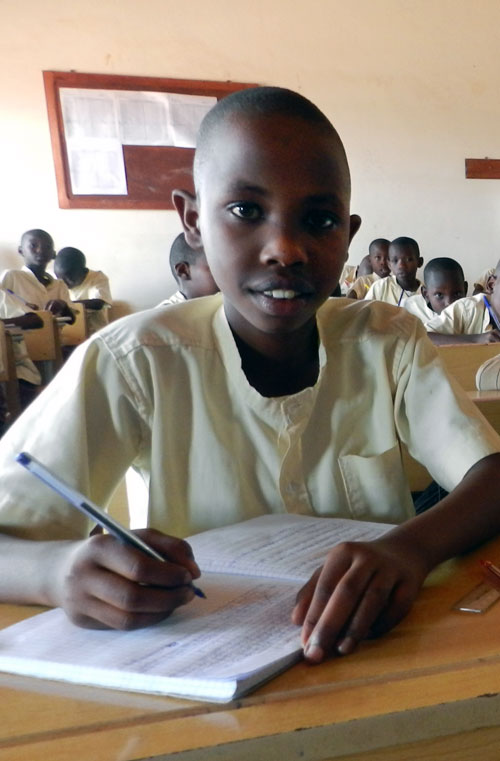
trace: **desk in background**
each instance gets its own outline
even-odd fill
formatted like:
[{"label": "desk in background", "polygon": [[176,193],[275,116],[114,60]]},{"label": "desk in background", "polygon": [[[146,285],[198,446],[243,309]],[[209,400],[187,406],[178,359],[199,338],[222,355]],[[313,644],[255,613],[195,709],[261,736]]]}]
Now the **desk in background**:
[{"label": "desk in background", "polygon": [[[500,602],[484,615],[453,612],[450,606],[479,580],[478,557],[500,561],[500,538],[469,557],[447,563],[431,576],[409,616],[392,632],[381,640],[365,643],[356,654],[312,668],[301,663],[237,703],[220,705],[82,687],[0,674],[0,699],[2,707],[2,727],[0,731],[0,761],[124,761],[173,758],[177,761],[320,761],[423,761],[458,759],[464,761],[499,761],[500,749]],[[35,611],[31,609],[0,605],[0,626],[5,626]]]}]

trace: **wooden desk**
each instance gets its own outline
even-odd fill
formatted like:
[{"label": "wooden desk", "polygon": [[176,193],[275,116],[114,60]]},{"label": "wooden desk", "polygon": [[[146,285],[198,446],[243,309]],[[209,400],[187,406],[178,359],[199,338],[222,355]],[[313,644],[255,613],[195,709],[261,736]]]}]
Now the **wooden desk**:
[{"label": "wooden desk", "polygon": [[[4,761],[131,761],[135,759],[174,759],[178,761],[277,761],[341,759],[345,761],[424,761],[459,759],[463,761],[498,761],[500,754],[500,602],[483,616],[451,611],[452,604],[478,581],[478,557],[500,560],[500,539],[475,554],[444,565],[432,576],[407,619],[385,638],[364,644],[357,654],[312,668],[301,663],[246,698],[232,704],[220,705],[80,687],[0,674],[0,697],[2,708],[2,728],[0,732],[0,759]],[[35,611],[12,606],[0,606],[0,624],[4,626]]]},{"label": "wooden desk", "polygon": [[448,371],[462,386],[466,391],[471,391],[476,389],[475,377],[478,369],[486,360],[496,356],[500,353],[500,343],[493,343],[491,344],[461,344],[437,346],[438,353]]}]

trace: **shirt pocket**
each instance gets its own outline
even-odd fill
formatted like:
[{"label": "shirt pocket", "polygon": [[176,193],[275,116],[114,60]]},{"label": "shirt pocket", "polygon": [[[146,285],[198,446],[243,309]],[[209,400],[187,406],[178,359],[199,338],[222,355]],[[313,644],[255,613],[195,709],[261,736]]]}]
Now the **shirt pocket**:
[{"label": "shirt pocket", "polygon": [[403,469],[399,444],[383,453],[367,457],[352,454],[339,457],[339,465],[343,480],[349,509],[354,519],[374,520],[397,523],[402,522],[415,514],[407,479]]}]

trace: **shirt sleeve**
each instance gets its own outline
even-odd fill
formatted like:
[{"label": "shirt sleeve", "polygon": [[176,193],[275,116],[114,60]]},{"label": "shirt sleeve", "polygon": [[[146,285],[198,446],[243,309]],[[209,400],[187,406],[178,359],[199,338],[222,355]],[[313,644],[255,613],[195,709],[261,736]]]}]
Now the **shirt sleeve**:
[{"label": "shirt sleeve", "polygon": [[110,305],[112,304],[112,299],[110,290],[108,277],[102,271],[98,271],[94,273],[93,281],[87,298],[92,299],[100,299]]},{"label": "shirt sleeve", "polygon": [[406,445],[412,457],[424,465],[437,483],[449,491],[459,483],[471,467],[486,456],[500,451],[500,438],[459,385],[446,371],[436,349],[427,337],[423,325],[416,322],[415,339],[407,342],[401,357],[394,403],[396,424],[400,438]]},{"label": "shirt sleeve", "polygon": [[97,336],[75,351],[50,385],[25,411],[0,441],[0,471],[2,475],[2,490],[0,496],[0,531],[30,539],[74,539],[86,536],[90,528],[87,518],[26,471],[14,460],[19,451],[27,451],[78,490],[98,504],[105,506],[129,466],[140,451],[148,427],[138,411],[137,399],[105,344]]}]

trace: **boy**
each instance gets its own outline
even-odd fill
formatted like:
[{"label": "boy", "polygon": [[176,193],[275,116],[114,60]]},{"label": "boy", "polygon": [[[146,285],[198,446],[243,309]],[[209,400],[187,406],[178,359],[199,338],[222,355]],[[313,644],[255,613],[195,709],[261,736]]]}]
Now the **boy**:
[{"label": "boy", "polygon": [[389,263],[391,275],[373,284],[364,298],[379,300],[402,307],[407,299],[419,291],[421,284],[416,275],[423,262],[417,242],[411,238],[403,236],[391,241],[389,248]]},{"label": "boy", "polygon": [[460,299],[444,309],[440,314],[427,322],[426,327],[433,343],[441,345],[452,343],[490,343],[500,341],[500,260],[493,274],[487,280],[488,295],[485,293]]},{"label": "boy", "polygon": [[[0,442],[0,520],[5,534],[0,555],[0,599],[62,606],[74,621],[85,626],[137,627],[157,622],[194,597],[190,582],[200,574],[187,544],[159,532],[166,529],[179,536],[270,512],[292,512],[405,522],[377,541],[346,543],[331,550],[324,564],[300,592],[292,619],[301,626],[305,657],[315,664],[332,652],[350,653],[365,636],[390,629],[406,614],[428,572],[441,561],[493,536],[500,528],[500,440],[465,396],[457,399],[418,320],[387,305],[328,298],[338,281],[360,218],[350,214],[350,175],[341,140],[323,113],[301,95],[278,88],[254,88],[224,97],[206,116],[200,129],[194,164],[196,195],[176,190],[173,195],[190,247],[203,249],[220,294],[134,315],[112,323],[78,348],[49,387]],[[149,482],[149,526],[141,535],[168,560],[161,563],[105,535],[86,538],[90,524],[63,500],[37,486],[13,459],[23,447],[96,501],[105,504],[130,463],[142,470]],[[445,488],[457,488],[436,507],[416,518],[401,463],[400,437]],[[47,421],[58,415],[57,447]],[[429,425],[440,413],[441,423],[429,438]]]},{"label": "boy", "polygon": [[0,276],[0,285],[23,302],[30,309],[50,311],[54,316],[68,317],[74,322],[74,315],[69,305],[70,299],[69,293],[64,283],[52,277],[46,270],[47,265],[55,256],[54,246],[51,236],[43,230],[33,229],[25,232],[22,236],[18,251],[24,260],[24,265],[21,270],[6,270]]},{"label": "boy", "polygon": [[180,233],[174,240],[170,250],[169,261],[172,274],[178,284],[179,290],[170,297],[160,303],[159,307],[183,302],[183,301],[208,295],[212,295],[218,292],[218,287],[213,279],[203,250],[194,251],[186,242],[184,233]]},{"label": "boy", "polygon": [[417,317],[425,324],[441,313],[449,305],[466,296],[468,285],[464,278],[463,269],[457,261],[447,257],[441,257],[430,260],[424,269],[424,284],[421,289],[421,293],[407,299],[404,306],[409,312]]},{"label": "boy", "polygon": [[81,303],[88,312],[88,320],[89,334],[93,334],[108,323],[108,310],[112,303],[108,277],[100,271],[92,271],[87,268],[85,255],[78,249],[71,247],[65,247],[59,251],[55,258],[54,265],[54,270],[56,277],[64,282],[68,289],[72,301]]},{"label": "boy", "polygon": [[353,284],[347,295],[350,298],[363,299],[373,283],[378,280],[387,277],[390,273],[388,258],[389,247],[390,243],[387,239],[381,238],[372,241],[369,246],[368,260],[372,271],[369,275],[361,275],[358,270],[359,275]]}]

